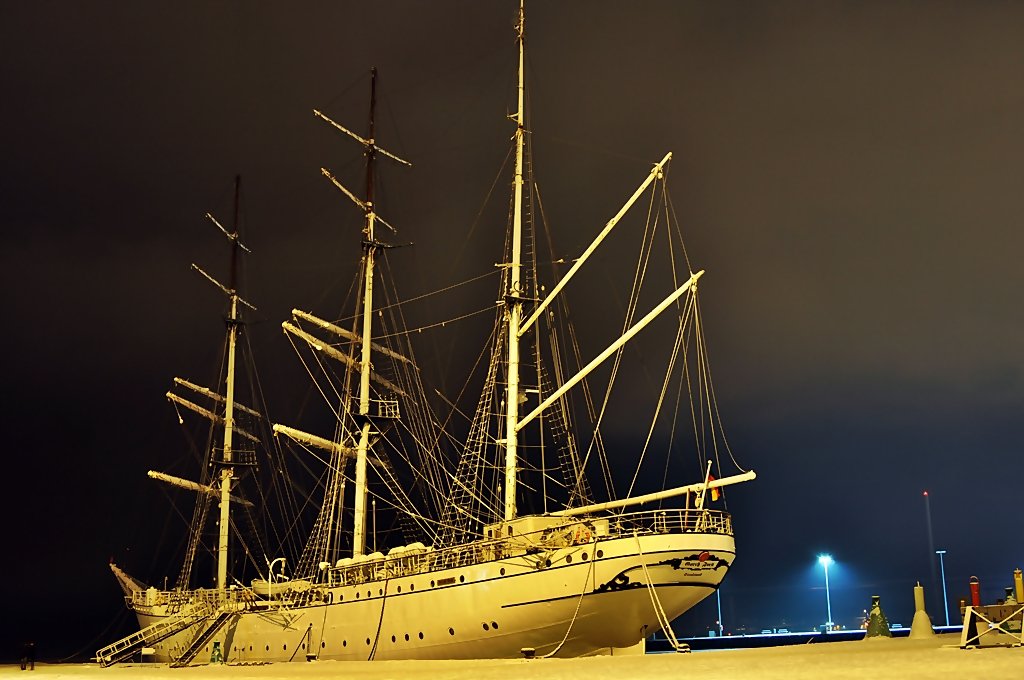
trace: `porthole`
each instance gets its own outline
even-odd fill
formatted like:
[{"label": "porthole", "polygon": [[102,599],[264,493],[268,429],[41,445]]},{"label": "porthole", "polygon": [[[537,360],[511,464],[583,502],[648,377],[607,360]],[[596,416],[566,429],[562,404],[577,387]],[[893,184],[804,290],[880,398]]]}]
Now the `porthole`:
[{"label": "porthole", "polygon": [[549,568],[552,564],[551,560],[549,559],[548,558],[545,562],[545,566]]},{"label": "porthole", "polygon": [[436,581],[432,580],[430,582],[431,587],[435,587],[435,582]]},{"label": "porthole", "polygon": [[339,595],[339,602],[343,602],[344,600],[344,595],[343,593]]},{"label": "porthole", "polygon": [[395,643],[396,641],[396,636],[394,635],[391,636],[392,643]]},{"label": "porthole", "polygon": [[357,591],[355,596],[357,600],[360,598],[360,593],[358,592]]},{"label": "porthole", "polygon": [[419,632],[418,636],[420,640],[423,640],[424,638],[424,634],[421,632]]},{"label": "porthole", "polygon": [[415,589],[415,585],[411,583],[409,585],[409,589],[410,591],[414,591]]},{"label": "porthole", "polygon": [[604,555],[603,550],[598,549],[596,553],[597,558],[602,558]]},{"label": "porthole", "polygon": [[402,587],[399,585],[397,588],[397,592],[400,593],[402,592]]},{"label": "porthole", "polygon": [[506,572],[505,568],[501,568],[499,573],[500,573],[501,576],[504,576]]},{"label": "porthole", "polygon": [[232,650],[233,652],[237,652],[237,646],[234,646]]},{"label": "porthole", "polygon": [[448,630],[450,635],[454,636],[455,634],[455,633],[454,629],[450,627]]},{"label": "porthole", "polygon": [[287,645],[285,644],[284,643],[282,647],[284,652],[285,651],[287,650]]},{"label": "porthole", "polygon": [[368,647],[370,644],[370,638],[366,638],[366,640],[365,642]]},{"label": "porthole", "polygon": [[266,645],[266,650],[268,653],[270,649],[269,645]]},{"label": "porthole", "polygon": [[465,582],[465,578],[464,575],[460,575],[459,579],[461,584]]},{"label": "porthole", "polygon": [[583,552],[581,558],[582,556],[582,560],[586,561],[588,558],[588,554],[587,552]]},{"label": "porthole", "polygon": [[301,649],[305,650],[306,646],[305,643],[301,643]]},{"label": "porthole", "polygon": [[567,555],[566,558],[566,562],[567,564],[572,562],[572,555]]},{"label": "porthole", "polygon": [[408,633],[407,632],[404,636],[405,641],[407,641],[407,643],[410,639],[410,637]]},{"label": "porthole", "polygon": [[365,597],[369,598],[372,597],[372,591],[367,591],[367,596]]},{"label": "porthole", "polygon": [[492,621],[491,624],[492,628],[495,630],[499,629],[498,628],[498,624],[497,623]]},{"label": "porthole", "polygon": [[343,640],[343,647],[347,647],[347,640]]},{"label": "porthole", "polygon": [[326,647],[326,643],[327,642],[323,641],[321,643],[321,648],[325,648]]},{"label": "porthole", "polygon": [[254,650],[253,649],[253,647],[251,644],[250,646],[250,651]]},{"label": "porthole", "polygon": [[489,629],[489,625],[486,623],[484,623],[483,622],[482,627],[484,631],[488,631]]},{"label": "porthole", "polygon": [[383,596],[383,589],[379,589],[379,595]]}]

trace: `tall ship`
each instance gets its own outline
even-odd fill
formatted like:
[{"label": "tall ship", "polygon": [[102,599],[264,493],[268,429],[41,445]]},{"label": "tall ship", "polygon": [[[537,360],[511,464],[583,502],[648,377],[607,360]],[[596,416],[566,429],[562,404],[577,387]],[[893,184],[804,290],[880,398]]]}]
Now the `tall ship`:
[{"label": "tall ship", "polygon": [[[710,377],[697,291],[703,271],[691,268],[668,197],[669,153],[646,170],[639,186],[583,252],[570,260],[541,253],[547,232],[532,167],[525,101],[523,4],[514,27],[519,61],[509,158],[511,191],[504,251],[483,264],[498,283],[498,292],[482,302],[495,321],[473,370],[476,408],[465,407],[469,388],[440,399],[424,379],[396,291],[384,274],[394,229],[378,212],[374,182],[378,164],[408,164],[375,139],[376,77],[371,77],[369,132],[364,137],[317,111],[323,121],[363,150],[367,182],[360,196],[325,169],[322,173],[362,215],[361,257],[348,315],[339,317],[296,310],[282,327],[321,399],[332,430],[314,434],[290,425],[268,423],[265,405],[239,398],[246,301],[239,292],[238,263],[245,250],[238,225],[216,223],[231,246],[231,268],[227,284],[200,270],[225,295],[228,307],[223,370],[217,390],[177,377],[169,398],[180,417],[209,421],[208,439],[197,444],[207,458],[195,480],[151,470],[150,476],[195,494],[195,509],[177,583],[149,586],[110,564],[141,630],[96,651],[97,661],[108,666],[146,651],[150,659],[174,665],[297,661],[557,657],[636,651],[647,637],[662,629],[679,650],[670,622],[717,590],[736,557],[732,517],[725,509],[725,487],[756,477],[736,464],[723,433]],[[621,328],[593,358],[585,358],[566,300],[575,278],[630,210],[648,215],[636,247],[633,280]],[[633,340],[646,334],[664,340],[664,356],[643,356],[653,389],[647,406],[631,395],[624,408],[609,397],[625,371]],[[288,486],[283,446],[301,449],[312,484]],[[633,442],[603,436],[601,426],[613,409],[628,408]],[[652,294],[644,275],[656,257],[670,257],[671,286]],[[693,457],[691,480],[674,480],[669,464],[652,462],[674,451]],[[216,580],[198,588],[197,565],[205,559]],[[294,537],[304,510],[309,516],[303,541]],[[271,487],[255,486],[259,470],[271,473]],[[284,556],[290,541],[296,557]]]}]

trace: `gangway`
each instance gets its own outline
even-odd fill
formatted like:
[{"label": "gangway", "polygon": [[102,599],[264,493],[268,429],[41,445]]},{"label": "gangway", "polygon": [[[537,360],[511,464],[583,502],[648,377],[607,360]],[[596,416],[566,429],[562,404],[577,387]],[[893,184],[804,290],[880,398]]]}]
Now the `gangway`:
[{"label": "gangway", "polygon": [[185,629],[197,623],[211,614],[211,606],[205,602],[200,602],[192,607],[178,612],[152,625],[148,626],[97,651],[96,659],[101,666],[108,667],[129,657],[144,646],[149,646]]},{"label": "gangway", "polygon": [[188,666],[201,650],[224,626],[233,613],[229,612],[221,612],[200,635],[197,636],[189,646],[171,665],[172,668],[179,668]]}]

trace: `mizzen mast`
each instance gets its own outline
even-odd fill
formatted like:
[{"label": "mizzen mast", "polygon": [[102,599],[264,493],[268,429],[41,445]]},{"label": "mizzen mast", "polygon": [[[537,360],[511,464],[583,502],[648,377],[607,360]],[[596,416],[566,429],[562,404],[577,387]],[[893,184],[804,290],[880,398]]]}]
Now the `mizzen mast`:
[{"label": "mizzen mast", "polygon": [[516,147],[513,211],[513,226],[509,284],[505,297],[508,341],[505,442],[505,486],[504,520],[509,521],[516,517],[517,450],[518,412],[520,399],[519,378],[520,359],[519,340],[523,306],[521,276],[523,177],[524,135],[524,8],[521,0],[517,25],[517,39],[519,54],[517,99],[519,105],[513,119],[516,123],[515,141]]}]

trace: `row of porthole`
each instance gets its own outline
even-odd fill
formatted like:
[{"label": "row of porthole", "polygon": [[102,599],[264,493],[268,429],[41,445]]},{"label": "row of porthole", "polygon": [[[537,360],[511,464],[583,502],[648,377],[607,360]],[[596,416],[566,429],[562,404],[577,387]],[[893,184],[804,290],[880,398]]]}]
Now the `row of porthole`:
[{"label": "row of porthole", "polygon": [[[483,630],[487,631],[491,629],[498,630],[499,627],[497,622],[492,621],[489,625],[486,621],[482,625]],[[448,631],[451,636],[455,635],[454,628],[449,627]],[[424,640],[424,634],[419,631],[417,639]],[[407,642],[411,640],[410,636],[407,632],[403,638]],[[392,635],[391,638],[392,643],[397,643],[397,635]],[[365,642],[368,647],[371,643],[371,638],[366,638]],[[321,648],[326,648],[326,641],[321,641]],[[282,644],[282,650],[287,652],[287,644]],[[270,645],[265,645],[265,651],[270,652]],[[347,640],[343,640],[342,646],[347,648]],[[305,642],[300,645],[303,651],[306,647]],[[238,647],[234,646],[232,652],[238,652]],[[253,646],[249,645],[249,652],[253,651]],[[210,652],[210,647],[206,646],[206,651]],[[244,644],[241,651],[245,651]]]},{"label": "row of porthole", "polygon": [[[603,558],[603,550],[598,550],[596,554],[597,558]],[[506,576],[506,571],[503,566],[499,571],[500,576]],[[459,575],[459,583],[465,583],[466,580],[464,575]],[[566,555],[566,563],[572,563],[572,555]],[[415,584],[409,583],[409,592],[415,591]],[[585,562],[588,558],[588,553],[584,552],[581,556]],[[436,587],[437,583],[435,580],[430,580],[430,587]],[[372,597],[372,591],[367,590],[366,595],[367,598]],[[402,593],[402,585],[397,586],[397,593]],[[383,589],[378,589],[378,595],[383,597]],[[360,599],[361,593],[357,591],[355,599]],[[339,602],[344,601],[344,593],[339,598]],[[551,566],[551,561],[547,559],[546,566]]]},{"label": "row of porthole", "polygon": [[[603,550],[599,549],[596,553],[596,556],[598,559],[603,558],[604,555]],[[589,556],[587,552],[583,552],[581,555],[581,560],[586,561]],[[570,554],[565,557],[566,564],[570,564],[572,561],[572,555]],[[552,560],[548,558],[545,562],[545,567],[552,567]]]},{"label": "row of porthole", "polygon": [[[392,643],[397,643],[397,636],[392,634],[391,639]],[[410,634],[404,634],[404,639],[406,642],[410,641]],[[424,635],[422,632],[418,632],[418,637],[420,640],[424,640]]]}]

